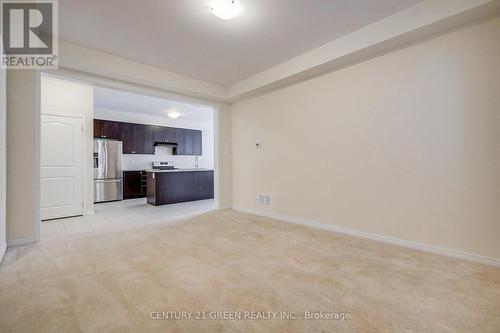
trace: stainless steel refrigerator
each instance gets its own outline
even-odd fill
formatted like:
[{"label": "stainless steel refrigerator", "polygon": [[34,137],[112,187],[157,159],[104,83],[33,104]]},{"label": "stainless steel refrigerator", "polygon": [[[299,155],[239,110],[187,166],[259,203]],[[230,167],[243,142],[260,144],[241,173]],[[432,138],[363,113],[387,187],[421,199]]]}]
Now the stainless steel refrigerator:
[{"label": "stainless steel refrigerator", "polygon": [[122,148],[122,142],[120,141],[100,139],[95,139],[93,151],[94,153],[94,202],[96,203],[123,200],[123,172],[122,167],[123,163]]}]

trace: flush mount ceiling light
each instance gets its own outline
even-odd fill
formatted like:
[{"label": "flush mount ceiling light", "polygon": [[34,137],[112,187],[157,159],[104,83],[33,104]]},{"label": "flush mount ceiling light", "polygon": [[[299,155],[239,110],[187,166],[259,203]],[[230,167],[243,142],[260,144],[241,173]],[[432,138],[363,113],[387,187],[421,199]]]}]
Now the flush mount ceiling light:
[{"label": "flush mount ceiling light", "polygon": [[167,114],[170,118],[175,119],[179,117],[180,116],[182,115],[179,112],[175,111],[169,111]]},{"label": "flush mount ceiling light", "polygon": [[233,18],[239,14],[241,8],[238,0],[213,0],[211,4],[210,9],[211,13],[217,17],[224,20],[229,20]]}]

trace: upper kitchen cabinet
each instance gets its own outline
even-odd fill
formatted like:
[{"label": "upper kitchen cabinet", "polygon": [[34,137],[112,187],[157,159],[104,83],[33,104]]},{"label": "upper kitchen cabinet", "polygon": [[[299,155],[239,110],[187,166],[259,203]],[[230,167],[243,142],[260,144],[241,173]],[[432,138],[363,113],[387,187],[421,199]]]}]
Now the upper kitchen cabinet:
[{"label": "upper kitchen cabinet", "polygon": [[182,139],[180,144],[181,152],[182,153],[178,155],[193,155],[193,140],[192,131],[187,129],[182,129],[181,136],[182,134]]},{"label": "upper kitchen cabinet", "polygon": [[95,119],[94,118],[93,124],[94,138],[101,138],[103,134],[103,128],[102,130],[103,124],[103,120]]},{"label": "upper kitchen cabinet", "polygon": [[157,126],[146,125],[142,125],[140,126],[144,126],[144,135],[143,150],[142,148],[143,154],[154,154],[155,152],[155,146],[154,146],[156,138],[156,128]]},{"label": "upper kitchen cabinet", "polygon": [[177,150],[177,155],[202,155],[202,133],[200,130],[182,129],[180,135],[182,138],[179,143],[179,147]]},{"label": "upper kitchen cabinet", "polygon": [[133,124],[121,123],[120,124],[121,136],[123,143],[123,154],[131,154],[135,153],[137,145],[135,142],[134,137],[135,139]]},{"label": "upper kitchen cabinet", "polygon": [[149,126],[154,129],[155,135],[155,142],[170,143],[177,143],[177,139],[176,130],[178,129],[174,128],[157,126]]},{"label": "upper kitchen cabinet", "polygon": [[123,143],[123,154],[154,154],[154,132],[152,128],[147,128],[148,126],[140,124],[120,123],[121,131],[121,136]]},{"label": "upper kitchen cabinet", "polygon": [[182,129],[177,128],[175,134],[176,132],[176,141],[178,145],[174,150],[174,155],[202,155],[202,132],[198,130]]},{"label": "upper kitchen cabinet", "polygon": [[202,155],[202,132],[198,130],[185,129],[181,129],[177,128],[176,131],[176,141],[178,145],[174,150],[174,155]]},{"label": "upper kitchen cabinet", "polygon": [[192,133],[192,151],[193,155],[202,155],[202,131],[198,130],[193,130]]},{"label": "upper kitchen cabinet", "polygon": [[120,140],[121,138],[121,132],[119,127],[119,123],[112,121],[103,120],[95,119],[94,122],[94,138],[98,138],[111,139]]},{"label": "upper kitchen cabinet", "polygon": [[149,125],[118,122],[94,119],[94,138],[101,138],[119,140],[123,141],[123,154],[155,154],[155,143],[159,142],[166,143],[176,143],[177,145],[173,150],[173,154],[178,155],[194,155],[192,156],[202,155],[202,132],[198,130],[175,128]]}]

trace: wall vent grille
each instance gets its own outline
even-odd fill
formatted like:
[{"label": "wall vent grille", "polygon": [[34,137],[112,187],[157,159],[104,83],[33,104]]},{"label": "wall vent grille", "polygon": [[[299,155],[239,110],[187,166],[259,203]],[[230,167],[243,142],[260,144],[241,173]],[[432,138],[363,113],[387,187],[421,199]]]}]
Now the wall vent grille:
[{"label": "wall vent grille", "polygon": [[271,207],[273,202],[273,198],[272,195],[268,194],[259,194],[257,198],[257,201],[258,205],[263,206],[267,206]]}]

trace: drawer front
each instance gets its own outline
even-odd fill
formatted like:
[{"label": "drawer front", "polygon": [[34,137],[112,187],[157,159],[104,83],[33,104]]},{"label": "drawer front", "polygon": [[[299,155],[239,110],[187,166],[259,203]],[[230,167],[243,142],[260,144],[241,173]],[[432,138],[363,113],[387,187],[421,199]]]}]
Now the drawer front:
[{"label": "drawer front", "polygon": [[116,180],[94,180],[94,202],[98,203],[101,202],[115,201],[119,200],[123,200],[123,184],[121,178]]}]

